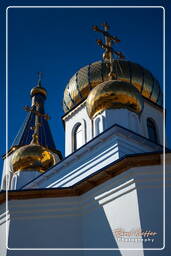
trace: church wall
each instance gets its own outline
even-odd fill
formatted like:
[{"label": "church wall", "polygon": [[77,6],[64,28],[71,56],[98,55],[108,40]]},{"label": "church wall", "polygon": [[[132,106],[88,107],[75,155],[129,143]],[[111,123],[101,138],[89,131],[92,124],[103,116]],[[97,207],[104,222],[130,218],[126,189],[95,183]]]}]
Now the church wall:
[{"label": "church wall", "polygon": [[39,173],[41,172],[33,171],[28,171],[30,170],[19,172],[13,173],[13,171],[10,164],[11,159],[13,155],[13,153],[12,153],[4,160],[4,164],[2,178],[1,186],[1,190],[5,190],[7,185],[7,189],[9,190],[13,190],[21,188],[24,185],[30,180],[32,180],[41,174]]},{"label": "church wall", "polygon": [[117,138],[113,138],[109,137],[111,138],[103,141],[94,141],[93,145],[82,150],[79,151],[77,155],[75,154],[69,158],[68,157],[66,165],[62,168],[56,168],[59,170],[54,177],[45,181],[46,185],[45,184],[42,186],[55,187],[66,186],[70,186],[78,182],[86,177],[91,174],[106,166],[119,158],[119,154]]},{"label": "church wall", "polygon": [[132,132],[126,131],[122,128],[114,126],[110,129],[96,138],[80,149],[73,154],[69,156],[50,170],[25,187],[25,189],[32,188],[57,187],[61,187],[70,186],[80,181],[84,178],[92,174],[122,157],[126,155],[131,154],[162,150],[162,148],[147,140],[143,142],[141,137],[137,138]]},{"label": "church wall", "polygon": [[9,241],[9,248],[30,248],[55,247],[59,248],[74,247],[80,247],[81,239],[80,232],[81,234],[80,215],[78,207],[79,203],[77,198],[57,198],[53,199],[49,198],[50,199],[42,199],[14,201],[10,204],[11,219]]},{"label": "church wall", "polygon": [[[162,214],[163,204],[162,198],[163,194],[162,181],[162,166],[148,166],[146,167],[139,167],[133,168],[107,181],[84,194],[78,197],[51,198],[10,201],[9,204],[11,219],[9,242],[9,246],[35,247],[39,246],[50,247],[69,247],[83,247],[120,248],[122,256],[161,255],[161,251],[157,251],[148,253],[145,251],[126,251],[122,248],[137,248],[147,247],[162,248],[162,222],[163,218]],[[122,229],[126,232],[139,229],[140,227],[144,232],[150,229],[153,232],[158,232],[153,241],[139,242],[120,241],[117,230]],[[80,253],[80,255],[92,255],[85,251]],[[8,255],[18,255],[14,251]],[[25,256],[30,255],[27,251]],[[113,251],[108,255],[113,255]],[[117,251],[115,255],[120,255]],[[55,255],[61,255],[60,253]]]},{"label": "church wall", "polygon": [[144,103],[144,109],[141,117],[141,121],[140,126],[141,124],[143,134],[142,135],[148,138],[147,122],[147,118],[152,118],[156,126],[157,136],[159,140],[158,143],[162,145],[163,143],[163,112],[156,108],[151,104],[146,101]]},{"label": "church wall", "polygon": [[[164,170],[165,169],[161,168],[161,172],[157,167],[154,169],[150,167],[145,168],[147,169],[149,178],[146,184],[145,190],[142,190],[142,186],[138,188],[139,201],[139,205],[142,227],[144,228],[146,224],[145,220],[149,220],[151,230],[155,229],[158,234],[156,236],[156,240],[153,244],[161,247],[160,251],[150,250],[144,251],[144,255],[147,256],[166,255],[170,255],[171,249],[170,239],[171,227],[169,224],[170,222],[171,211],[170,206],[171,201],[170,197],[171,189],[171,159],[168,153],[166,156],[166,164],[165,168],[166,172],[164,174]],[[145,176],[145,171],[141,176],[143,180]],[[165,178],[164,186],[164,190],[160,189],[163,188],[163,179]],[[148,247],[150,245],[147,243],[143,243]],[[164,205],[164,210],[162,209]]]},{"label": "church wall", "polygon": [[93,135],[93,137],[95,137],[99,135],[101,133],[106,129],[105,122],[106,114],[104,110],[103,112],[93,119],[93,132],[94,130]]},{"label": "church wall", "polygon": [[6,251],[7,239],[6,239],[8,236],[8,230],[10,221],[9,220],[9,214],[6,215],[6,204],[4,203],[0,205],[0,255],[4,256],[6,255]]},{"label": "church wall", "polygon": [[147,121],[148,117],[153,119],[156,126],[158,141],[159,144],[163,144],[163,112],[158,109],[148,102],[146,100],[144,103],[144,108],[141,114],[139,115],[126,109],[108,109],[104,111],[101,115],[103,114],[105,116],[104,121],[104,129],[106,129],[110,127],[115,124],[117,124],[126,128],[143,136],[149,138],[148,133],[147,125]]},{"label": "church wall", "polygon": [[41,173],[37,171],[29,170],[25,170],[23,171],[19,171],[15,173],[13,179],[14,179],[13,182],[13,189],[19,189],[23,186],[30,180],[32,180],[40,175]]},{"label": "church wall", "polygon": [[64,116],[65,130],[65,156],[67,156],[73,152],[74,152],[74,130],[78,123],[82,124],[83,134],[82,145],[83,145],[95,137],[102,132],[110,127],[115,124],[122,126],[130,130],[148,138],[147,119],[150,118],[154,121],[156,128],[158,140],[158,144],[163,144],[163,112],[158,109],[152,104],[145,100],[144,103],[144,108],[140,116],[136,114],[137,113],[132,112],[127,109],[109,109],[105,110],[97,116],[92,120],[89,117],[86,110],[85,102],[81,104],[78,108],[74,110],[65,117]]},{"label": "church wall", "polygon": [[3,170],[2,174],[1,185],[1,190],[5,190],[7,186],[7,189],[10,189],[10,186],[12,178],[13,177],[11,168],[10,163],[10,159],[11,161],[12,154],[11,154],[6,158],[4,160]]},{"label": "church wall", "polygon": [[73,139],[74,133],[74,129],[76,126],[76,125],[80,123],[82,125],[83,131],[83,144],[84,144],[89,141],[93,138],[93,128],[91,119],[89,118],[86,110],[86,107],[83,105],[76,110],[75,109],[76,113],[74,111],[74,114],[70,113],[66,119],[65,117],[65,156],[67,156],[73,152],[74,150],[73,145],[74,137]]},{"label": "church wall", "polygon": [[131,116],[128,114],[132,114],[132,112],[126,109],[108,109],[104,111],[106,113],[105,126],[106,129],[110,127],[115,124],[117,124],[124,127],[128,129],[130,128],[129,120],[129,116]]}]

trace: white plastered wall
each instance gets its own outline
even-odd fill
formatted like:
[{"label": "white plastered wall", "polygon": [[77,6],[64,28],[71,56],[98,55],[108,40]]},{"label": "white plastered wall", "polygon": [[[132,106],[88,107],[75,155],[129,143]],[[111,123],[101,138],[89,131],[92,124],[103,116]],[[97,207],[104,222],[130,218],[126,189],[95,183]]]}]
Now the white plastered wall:
[{"label": "white plastered wall", "polygon": [[1,190],[11,189],[11,184],[13,177],[13,173],[12,171],[10,162],[12,157],[13,153],[11,154],[4,159],[3,168],[1,183]]},{"label": "white plastered wall", "polygon": [[88,116],[86,109],[85,104],[84,104],[80,106],[79,107],[78,109],[73,111],[73,113],[69,113],[65,118],[63,118],[65,125],[65,156],[67,156],[73,152],[73,138],[74,130],[77,125],[77,124],[81,124],[83,129],[83,137],[82,142],[83,140],[84,144],[89,141],[93,138],[93,128],[91,119]]},{"label": "white plastered wall", "polygon": [[160,110],[162,109],[159,109],[152,104],[148,102],[145,102],[144,107],[144,109],[141,118],[141,122],[140,124],[142,128],[142,135],[148,138],[147,121],[148,118],[152,118],[153,122],[154,121],[156,129],[158,139],[158,143],[162,145],[163,143],[163,111]]},{"label": "white plastered wall", "polygon": [[24,185],[35,178],[40,175],[40,172],[35,171],[31,171],[27,170],[28,171],[23,171],[13,172],[12,166],[11,164],[11,160],[14,153],[12,153],[4,159],[3,171],[1,185],[1,190],[15,190],[19,189]]},{"label": "white plastered wall", "polygon": [[[161,251],[151,251],[123,250],[123,248],[162,248],[163,244],[163,214],[163,183],[162,185],[163,175],[162,166],[149,166],[145,167],[139,167],[133,168],[109,180],[86,193],[78,197],[46,198],[10,201],[9,208],[11,216],[11,220],[9,242],[9,247],[52,247],[65,248],[69,247],[73,248],[119,248],[121,252],[113,251],[106,255],[114,256],[112,255],[134,256],[153,255],[157,256],[161,255]],[[157,233],[157,235],[149,237],[153,240],[145,241],[143,245],[141,240],[132,242],[126,240],[121,240],[116,235],[117,229],[122,229],[126,232],[133,230],[142,229],[143,232],[150,230]],[[48,251],[48,255],[68,255],[67,251],[61,253],[57,251],[54,254]],[[83,256],[92,255],[89,251],[79,251],[79,255]],[[15,256],[22,255],[15,251],[10,251],[9,256]],[[25,251],[23,255],[29,256],[31,251]],[[36,251],[34,255],[42,255],[42,251]],[[166,248],[165,255],[169,255],[169,248]],[[170,173],[170,165],[168,165],[166,170]],[[99,251],[95,251],[93,255],[99,255]],[[169,190],[170,181],[167,185]]]},{"label": "white plastered wall", "polygon": [[147,138],[148,138],[147,121],[148,117],[149,118],[153,119],[155,124],[158,138],[158,143],[163,145],[163,113],[160,108],[153,104],[148,101],[144,100],[144,108],[140,116],[136,114],[137,113],[132,112],[127,109],[109,109],[105,110],[97,116],[92,120],[89,117],[86,110],[86,102],[84,102],[74,110],[70,112],[63,118],[65,126],[65,157],[74,152],[73,151],[73,143],[74,129],[76,125],[80,123],[83,129],[83,145],[89,141],[100,133],[111,127],[112,125],[116,124],[124,127]]}]

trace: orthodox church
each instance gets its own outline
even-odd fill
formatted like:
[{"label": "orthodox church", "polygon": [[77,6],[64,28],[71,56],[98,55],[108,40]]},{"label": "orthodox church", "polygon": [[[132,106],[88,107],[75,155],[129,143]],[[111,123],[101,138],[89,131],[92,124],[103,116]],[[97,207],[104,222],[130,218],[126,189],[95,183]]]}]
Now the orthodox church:
[{"label": "orthodox church", "polygon": [[[1,239],[0,248],[0,255],[4,256],[71,255],[90,256],[88,255],[145,256],[169,255],[168,234],[168,226],[165,231],[165,217],[169,216],[169,211],[165,216],[165,170],[168,177],[171,169],[171,153],[165,146],[163,123],[164,110],[162,103],[163,95],[159,83],[152,73],[140,65],[124,59],[124,55],[113,47],[120,41],[116,36],[112,36],[109,32],[109,25],[105,23],[102,28],[93,25],[93,30],[104,36],[105,41],[97,40],[98,45],[104,49],[103,60],[92,63],[78,70],[69,81],[64,92],[63,107],[65,113],[62,118],[65,129],[65,156],[56,148],[48,122],[49,118],[44,108],[44,104],[47,97],[47,91],[42,85],[40,77],[36,86],[30,91],[31,101],[31,106],[26,106],[27,116],[10,149],[3,157],[4,163],[0,196],[1,221],[0,230]],[[169,178],[166,179],[166,190],[170,189]]]}]

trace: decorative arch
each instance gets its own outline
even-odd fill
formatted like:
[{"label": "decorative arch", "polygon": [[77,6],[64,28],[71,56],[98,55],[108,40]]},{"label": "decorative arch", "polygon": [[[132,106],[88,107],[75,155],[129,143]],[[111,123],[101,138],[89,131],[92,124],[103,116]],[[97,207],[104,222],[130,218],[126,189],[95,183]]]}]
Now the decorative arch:
[{"label": "decorative arch", "polygon": [[17,176],[15,175],[13,175],[11,185],[11,189],[14,190],[16,189],[17,180]]},{"label": "decorative arch", "polygon": [[72,150],[73,152],[78,149],[83,145],[85,144],[86,140],[86,125],[84,120],[80,121],[82,122],[77,122],[74,126],[72,130]]},{"label": "decorative arch", "polygon": [[152,118],[147,118],[147,127],[148,135],[149,139],[156,143],[158,142],[157,129],[155,122]]},{"label": "decorative arch", "polygon": [[9,188],[9,184],[10,176],[8,174],[4,176],[3,181],[3,190],[8,190]]},{"label": "decorative arch", "polygon": [[94,120],[94,137],[98,135],[102,132],[103,132],[104,128],[103,116],[99,115],[101,116],[97,116]]}]

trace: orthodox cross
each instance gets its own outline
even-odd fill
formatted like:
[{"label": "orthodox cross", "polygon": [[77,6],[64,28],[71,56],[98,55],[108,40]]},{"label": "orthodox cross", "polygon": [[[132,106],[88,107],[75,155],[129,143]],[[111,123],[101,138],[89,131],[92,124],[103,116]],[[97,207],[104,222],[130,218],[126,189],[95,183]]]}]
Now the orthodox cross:
[{"label": "orthodox cross", "polygon": [[101,29],[97,26],[93,26],[92,29],[97,32],[99,32],[103,34],[105,39],[105,43],[102,42],[102,40],[96,40],[98,45],[102,47],[105,51],[103,54],[103,60],[109,63],[110,70],[109,77],[112,79],[115,75],[113,73],[113,66],[112,59],[113,55],[115,58],[123,59],[126,57],[119,51],[117,51],[113,49],[112,45],[120,42],[120,41],[116,36],[112,36],[108,31],[110,28],[110,26],[106,23],[102,24],[102,25],[104,28],[104,30]]},{"label": "orthodox cross", "polygon": [[[39,139],[39,128],[41,125],[40,121],[39,123],[39,118],[42,117],[46,120],[48,120],[51,118],[47,115],[49,114],[43,114],[39,112],[40,104],[37,102],[35,102],[35,103],[32,107],[26,106],[24,108],[27,112],[31,112],[35,114],[35,126],[30,128],[30,129],[34,130],[34,132],[32,136],[32,138],[31,145],[32,143],[35,144],[39,144],[38,137]],[[36,106],[36,110],[35,108]]]}]

